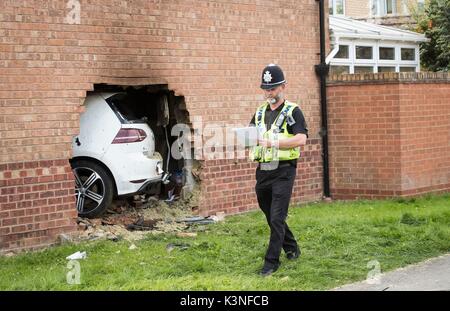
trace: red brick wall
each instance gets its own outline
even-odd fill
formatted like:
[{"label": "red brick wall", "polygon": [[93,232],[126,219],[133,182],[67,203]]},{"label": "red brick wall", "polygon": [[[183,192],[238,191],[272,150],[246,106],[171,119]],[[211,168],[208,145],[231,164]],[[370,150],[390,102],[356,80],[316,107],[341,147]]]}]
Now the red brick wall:
[{"label": "red brick wall", "polygon": [[402,170],[401,181],[403,194],[415,194],[443,190],[450,190],[450,78],[446,83],[438,82],[434,84],[401,84],[399,88],[401,121],[400,125]]},{"label": "red brick wall", "polygon": [[[11,238],[9,222],[15,209],[8,200],[18,192],[9,188],[26,186],[23,179],[10,186],[8,175],[20,174],[20,169],[13,169],[25,163],[39,163],[35,170],[43,168],[40,163],[44,160],[55,161],[57,167],[68,171],[68,160],[71,156],[71,138],[78,133],[80,106],[86,94],[97,83],[129,85],[165,84],[178,95],[184,96],[191,117],[201,116],[204,123],[215,122],[220,126],[232,121],[243,124],[248,123],[262,96],[258,87],[260,72],[267,63],[276,62],[284,68],[289,85],[287,93],[289,99],[300,103],[310,127],[309,163],[305,162],[299,173],[299,178],[294,195],[295,200],[320,198],[320,168],[318,131],[320,114],[318,81],[314,73],[314,66],[319,60],[319,31],[318,4],[315,0],[263,1],[257,3],[245,0],[190,1],[102,0],[97,1],[27,0],[5,0],[0,2],[0,163],[8,173],[2,180],[1,223],[1,242],[4,247],[17,248],[45,243],[33,240],[40,220],[28,218],[30,227],[23,233],[30,234]],[[201,211],[225,210],[232,204],[230,211],[247,210],[256,204],[250,193],[246,199],[216,191],[212,199],[200,206]],[[48,190],[49,180],[37,178],[29,185],[35,188],[39,197]],[[225,162],[204,162],[205,170],[210,174],[209,167],[223,165],[241,175],[240,168],[234,168]],[[67,4],[80,3],[80,23],[72,24],[73,10]],[[247,171],[251,165],[245,164],[244,187],[250,192],[253,174]],[[71,225],[55,223],[54,228],[73,230],[73,213],[68,213]],[[218,176],[209,175],[202,189],[203,193]],[[71,180],[66,176],[64,190],[69,191]],[[61,197],[68,205],[70,194],[60,196],[55,193],[54,197]],[[60,205],[48,202],[40,209]],[[228,201],[226,206],[220,201],[224,196]],[[47,212],[36,211],[36,217]]]},{"label": "red brick wall", "polygon": [[70,166],[66,160],[47,160],[45,161],[36,161],[0,164],[0,217],[1,221],[0,232],[0,249],[12,249],[38,247],[53,242],[57,234],[75,230],[74,218],[77,214],[74,208],[73,183],[73,177]]},{"label": "red brick wall", "polygon": [[328,84],[329,116],[330,185],[333,198],[351,198],[362,197],[366,198],[413,195],[429,192],[450,190],[450,80],[449,75],[428,73],[412,74],[378,74],[331,77]]}]

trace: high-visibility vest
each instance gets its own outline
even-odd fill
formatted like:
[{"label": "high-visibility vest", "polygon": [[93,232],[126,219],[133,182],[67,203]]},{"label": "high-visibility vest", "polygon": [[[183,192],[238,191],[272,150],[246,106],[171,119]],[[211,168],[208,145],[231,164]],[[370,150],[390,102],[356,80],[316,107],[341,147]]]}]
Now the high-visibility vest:
[{"label": "high-visibility vest", "polygon": [[[285,100],[283,108],[273,123],[268,131],[264,123],[265,115],[268,106],[267,102],[259,106],[256,112],[255,119],[256,126],[259,131],[263,133],[262,137],[273,142],[282,139],[293,137],[293,134],[288,133],[287,126],[287,119],[292,117],[292,112],[298,106],[294,103],[286,101]],[[281,149],[274,147],[263,147],[258,145],[253,147],[250,153],[250,159],[255,161],[262,162],[280,161],[298,159],[300,156],[300,148],[298,147],[287,149]]]}]

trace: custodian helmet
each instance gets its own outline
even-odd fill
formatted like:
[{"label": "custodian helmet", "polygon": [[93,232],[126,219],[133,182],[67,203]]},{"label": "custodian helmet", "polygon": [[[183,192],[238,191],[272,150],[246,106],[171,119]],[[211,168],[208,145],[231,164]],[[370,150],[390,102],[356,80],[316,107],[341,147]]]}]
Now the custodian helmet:
[{"label": "custodian helmet", "polygon": [[269,64],[269,65],[265,67],[262,73],[261,80],[261,86],[259,86],[263,89],[270,89],[282,84],[286,83],[282,69],[277,65],[273,64]]}]

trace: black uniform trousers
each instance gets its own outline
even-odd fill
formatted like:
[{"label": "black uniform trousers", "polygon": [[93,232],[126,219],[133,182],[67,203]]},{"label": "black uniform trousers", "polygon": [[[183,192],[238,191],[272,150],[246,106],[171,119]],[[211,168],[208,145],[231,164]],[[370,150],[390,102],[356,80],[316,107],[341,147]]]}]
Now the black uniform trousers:
[{"label": "black uniform trousers", "polygon": [[298,246],[296,241],[286,222],[288,211],[289,203],[291,196],[297,168],[289,164],[284,164],[273,170],[262,170],[258,167],[256,171],[256,184],[255,188],[259,206],[265,215],[270,229],[270,239],[268,248],[265,257],[265,266],[271,267],[279,265],[279,259],[282,248],[286,252],[293,251],[297,251]]}]

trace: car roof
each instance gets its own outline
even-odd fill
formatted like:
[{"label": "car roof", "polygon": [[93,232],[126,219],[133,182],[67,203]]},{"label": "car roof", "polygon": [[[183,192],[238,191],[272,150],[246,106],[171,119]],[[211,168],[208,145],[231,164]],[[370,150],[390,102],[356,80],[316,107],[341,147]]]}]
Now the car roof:
[{"label": "car roof", "polygon": [[124,93],[122,92],[99,92],[101,93],[96,93],[106,100],[107,99],[110,97],[115,96],[113,95]]}]

